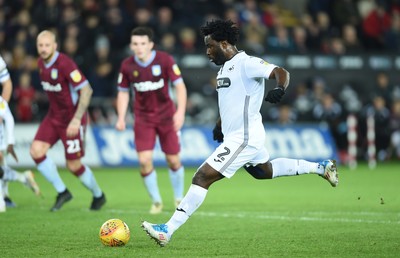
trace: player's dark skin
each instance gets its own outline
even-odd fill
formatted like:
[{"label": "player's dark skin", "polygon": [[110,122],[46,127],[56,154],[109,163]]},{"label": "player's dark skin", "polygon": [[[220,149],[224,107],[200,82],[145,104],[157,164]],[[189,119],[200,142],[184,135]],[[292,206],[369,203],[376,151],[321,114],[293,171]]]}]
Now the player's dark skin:
[{"label": "player's dark skin", "polygon": [[[210,35],[204,36],[204,41],[207,49],[206,53],[211,62],[213,62],[217,65],[223,65],[227,61],[234,57],[239,52],[236,47],[225,40],[219,42],[212,39]],[[201,187],[207,189],[215,182],[225,177],[207,163],[204,163],[197,171],[192,179],[192,183]],[[272,163],[268,160],[267,162],[253,167],[245,167],[246,171],[256,179],[272,179],[273,173]],[[289,79],[289,74],[284,68],[276,67],[270,75],[269,79],[275,79],[278,85],[282,86],[286,89]],[[221,126],[221,120],[218,120],[217,125]]]}]

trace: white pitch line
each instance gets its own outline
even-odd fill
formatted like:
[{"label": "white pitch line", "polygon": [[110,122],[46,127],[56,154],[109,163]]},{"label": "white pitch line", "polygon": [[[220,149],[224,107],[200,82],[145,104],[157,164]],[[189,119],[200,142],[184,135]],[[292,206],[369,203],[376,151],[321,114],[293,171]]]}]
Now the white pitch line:
[{"label": "white pitch line", "polygon": [[[211,212],[197,211],[191,216],[215,217],[247,219],[249,218],[253,219],[270,220],[293,221],[312,221],[330,222],[353,223],[382,224],[400,224],[400,213],[390,213],[368,212],[328,212],[322,211],[295,213],[282,212],[282,213],[277,212],[271,213],[265,212],[238,212],[234,211],[228,212]],[[118,213],[126,213],[141,214],[142,217],[145,214],[134,211],[130,211],[113,209],[109,212]],[[386,217],[389,215],[399,217],[399,219],[389,220],[382,220],[378,218],[372,220],[371,217]],[[352,218],[345,218],[350,215],[355,216],[363,216],[367,215],[369,219],[361,218],[356,219]],[[165,211],[161,214],[167,214],[172,215],[172,211],[168,212]],[[315,215],[324,215],[322,216],[313,216]]]},{"label": "white pitch line", "polygon": [[291,215],[277,215],[265,214],[243,213],[226,213],[204,212],[197,212],[193,215],[197,215],[211,217],[239,218],[244,218],[248,219],[250,217],[253,219],[277,220],[298,221],[315,221],[332,222],[355,223],[359,223],[392,224],[400,224],[400,220],[382,220],[360,219],[344,218],[322,217],[300,216],[296,216],[295,214]]}]

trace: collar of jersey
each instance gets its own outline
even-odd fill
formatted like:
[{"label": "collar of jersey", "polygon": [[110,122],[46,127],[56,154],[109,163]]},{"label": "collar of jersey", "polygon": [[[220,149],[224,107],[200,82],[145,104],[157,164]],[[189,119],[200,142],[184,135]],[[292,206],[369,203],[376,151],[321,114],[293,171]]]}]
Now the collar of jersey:
[{"label": "collar of jersey", "polygon": [[139,60],[136,56],[134,56],[134,60],[135,60],[137,64],[143,67],[147,67],[150,63],[152,63],[155,58],[156,54],[156,51],[154,50],[151,51],[151,56],[149,60],[147,62],[143,62]]},{"label": "collar of jersey", "polygon": [[59,52],[57,51],[56,50],[51,60],[49,61],[51,62],[45,63],[45,67],[48,68],[52,66],[55,62],[57,59],[59,55]]}]

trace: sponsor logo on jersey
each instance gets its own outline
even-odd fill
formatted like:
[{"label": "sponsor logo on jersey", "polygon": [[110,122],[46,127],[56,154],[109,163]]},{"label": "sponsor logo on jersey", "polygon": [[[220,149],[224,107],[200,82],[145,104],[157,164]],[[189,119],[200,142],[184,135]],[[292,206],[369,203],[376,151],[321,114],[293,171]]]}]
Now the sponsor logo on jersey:
[{"label": "sponsor logo on jersey", "polygon": [[0,108],[1,110],[5,109],[5,105],[3,101],[1,101],[0,104]]},{"label": "sponsor logo on jersey", "polygon": [[174,75],[180,76],[181,74],[181,72],[177,64],[175,64],[172,66],[173,72],[176,74]]},{"label": "sponsor logo on jersey", "polygon": [[270,64],[269,63],[263,60],[261,60],[260,63],[266,65]]},{"label": "sponsor logo on jersey", "polygon": [[41,82],[43,89],[43,90],[53,92],[60,92],[62,89],[60,83],[58,83],[55,85],[50,84],[49,82],[43,81]]},{"label": "sponsor logo on jersey", "polygon": [[139,71],[135,71],[137,70],[133,71],[133,75],[134,77],[138,77],[139,75]]},{"label": "sponsor logo on jersey", "polygon": [[153,76],[157,76],[161,75],[161,66],[159,65],[153,65],[152,68],[152,74]]},{"label": "sponsor logo on jersey", "polygon": [[234,70],[234,65],[231,66],[233,67],[228,68],[229,73],[230,72]]},{"label": "sponsor logo on jersey", "polygon": [[158,82],[147,81],[143,82],[133,83],[133,85],[139,93],[140,92],[144,92],[156,90],[162,88],[164,85],[164,81],[162,77]]},{"label": "sponsor logo on jersey", "polygon": [[217,81],[217,89],[222,88],[226,88],[230,86],[231,84],[230,78],[218,78]]},{"label": "sponsor logo on jersey", "polygon": [[81,81],[82,77],[81,73],[77,70],[75,70],[71,72],[70,75],[70,76],[73,81],[74,82],[76,83]]},{"label": "sponsor logo on jersey", "polygon": [[54,81],[55,80],[58,78],[58,70],[54,68],[51,70],[51,77]]}]

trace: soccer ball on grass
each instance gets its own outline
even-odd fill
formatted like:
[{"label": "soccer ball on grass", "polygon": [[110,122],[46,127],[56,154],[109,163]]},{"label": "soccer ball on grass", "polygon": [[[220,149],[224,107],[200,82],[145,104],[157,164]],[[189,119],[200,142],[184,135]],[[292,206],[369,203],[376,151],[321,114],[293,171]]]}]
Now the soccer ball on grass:
[{"label": "soccer ball on grass", "polygon": [[102,243],[106,246],[116,247],[117,246],[123,246],[128,243],[128,242],[130,238],[130,232],[129,228],[126,223],[119,219],[108,219],[101,227],[99,233],[99,237]]}]

